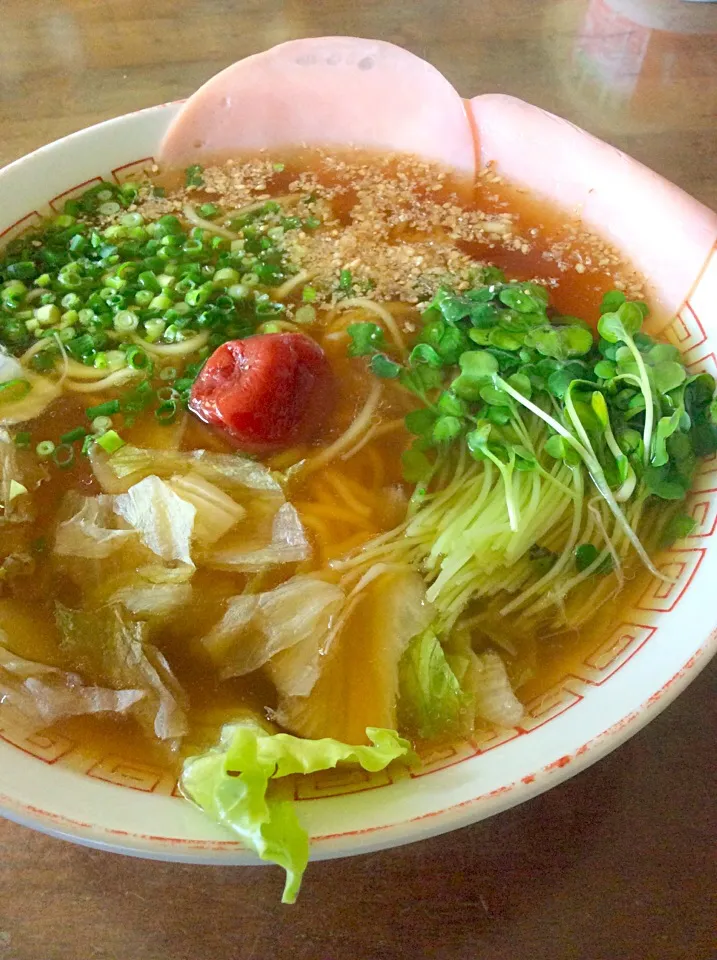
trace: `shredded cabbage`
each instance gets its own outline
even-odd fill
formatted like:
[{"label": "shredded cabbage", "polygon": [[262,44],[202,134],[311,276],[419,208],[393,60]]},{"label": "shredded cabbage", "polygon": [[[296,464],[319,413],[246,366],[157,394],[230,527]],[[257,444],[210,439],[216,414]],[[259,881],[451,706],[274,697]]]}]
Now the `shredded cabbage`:
[{"label": "shredded cabbage", "polygon": [[91,453],[91,460],[99,481],[109,484],[112,488],[105,491],[111,493],[124,492],[134,483],[151,474],[164,478],[195,471],[209,481],[231,492],[246,491],[281,495],[281,486],[269,469],[260,463],[237,454],[220,454],[200,449],[189,451],[179,451],[142,448],[127,444],[108,457],[94,447]]},{"label": "shredded cabbage", "polygon": [[183,794],[219,823],[231,829],[259,858],[282,865],[286,873],[283,903],[295,902],[308,861],[309,847],[308,834],[299,821],[292,801],[278,799],[271,781],[295,774],[304,775],[336,767],[340,763],[354,763],[371,772],[382,770],[395,759],[410,757],[411,745],[392,730],[370,728],[365,731],[371,746],[351,746],[332,739],[305,740],[286,734],[270,734],[256,722],[225,725],[218,746],[185,762],[180,784]]}]

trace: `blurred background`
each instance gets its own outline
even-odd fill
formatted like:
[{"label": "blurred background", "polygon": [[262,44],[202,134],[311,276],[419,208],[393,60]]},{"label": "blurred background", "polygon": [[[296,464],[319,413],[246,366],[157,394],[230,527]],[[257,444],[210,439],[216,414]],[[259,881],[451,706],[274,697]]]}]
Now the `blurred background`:
[{"label": "blurred background", "polygon": [[717,207],[717,187],[709,145],[717,115],[717,86],[713,81],[717,58],[717,4],[679,0],[512,0],[498,3],[473,0],[330,0],[241,0],[30,0],[2,0],[0,7],[0,117],[4,121],[0,163],[90,123],[158,102],[184,97],[217,70],[239,58],[290,38],[341,33],[391,40],[432,61],[466,97],[482,92],[509,92],[562,115],[641,158],[669,178],[686,184],[702,200]]}]

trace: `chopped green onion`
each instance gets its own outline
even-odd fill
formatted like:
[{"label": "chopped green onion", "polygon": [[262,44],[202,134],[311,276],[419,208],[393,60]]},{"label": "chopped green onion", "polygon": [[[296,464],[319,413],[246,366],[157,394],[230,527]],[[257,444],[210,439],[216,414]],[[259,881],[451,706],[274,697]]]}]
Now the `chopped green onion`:
[{"label": "chopped green onion", "polygon": [[159,375],[160,379],[165,380],[174,380],[177,375],[177,371],[175,367],[164,367],[159,371]]},{"label": "chopped green onion", "polygon": [[200,187],[204,186],[204,181],[201,175],[203,168],[200,164],[194,164],[187,167],[185,173],[185,186],[189,187],[191,186]]},{"label": "chopped green onion", "polygon": [[125,445],[125,441],[113,430],[109,430],[104,434],[102,436],[98,437],[96,442],[110,455]]},{"label": "chopped green onion", "polygon": [[123,215],[119,221],[122,226],[131,227],[135,227],[143,225],[144,221],[144,218],[140,212],[131,212]]},{"label": "chopped green onion", "polygon": [[148,341],[153,342],[161,337],[165,330],[166,324],[164,320],[160,318],[145,320],[145,334]]},{"label": "chopped green onion", "polygon": [[353,280],[351,271],[347,269],[341,269],[339,277],[339,290],[347,293],[351,291],[353,283]]},{"label": "chopped green onion", "polygon": [[213,283],[222,287],[231,287],[239,282],[239,273],[235,270],[231,268],[222,268],[214,273],[213,278]]},{"label": "chopped green onion", "polygon": [[120,402],[116,398],[86,409],[85,414],[90,420],[94,420],[96,417],[107,416],[118,413],[120,410]]},{"label": "chopped green onion", "polygon": [[139,370],[144,369],[149,365],[150,361],[148,354],[139,347],[134,346],[129,349],[126,354],[128,364],[131,368]]},{"label": "chopped green onion", "polygon": [[198,211],[199,215],[205,219],[209,219],[215,216],[219,213],[219,207],[212,203],[204,203],[199,206]]},{"label": "chopped green onion", "polygon": [[104,216],[111,216],[119,212],[121,208],[120,204],[115,201],[108,201],[101,204],[98,209],[99,213]]},{"label": "chopped green onion", "polygon": [[309,325],[314,323],[316,319],[316,310],[311,304],[304,304],[296,310],[294,317],[295,322],[299,324],[305,324]]},{"label": "chopped green onion", "polygon": [[175,419],[177,412],[177,401],[174,399],[163,401],[155,411],[155,417],[160,424],[169,424]]},{"label": "chopped green onion", "polygon": [[54,304],[46,304],[37,308],[34,312],[35,319],[43,326],[53,326],[60,322],[61,312],[59,308]]},{"label": "chopped green onion", "polygon": [[28,431],[21,431],[16,434],[14,438],[14,442],[16,446],[21,447],[29,447],[31,440],[31,433]]},{"label": "chopped green onion", "polygon": [[62,469],[69,469],[75,463],[75,452],[73,446],[69,443],[60,443],[54,450],[51,456],[55,465]]},{"label": "chopped green onion", "polygon": [[273,164],[273,168],[274,172],[279,173],[283,172],[285,169],[285,164],[280,162],[278,162]]},{"label": "chopped green onion", "polygon": [[176,399],[178,395],[177,390],[170,385],[159,388],[156,392],[157,399],[163,403],[165,403]]},{"label": "chopped green onion", "polygon": [[128,310],[124,310],[118,312],[115,316],[113,322],[114,329],[120,333],[128,333],[137,329],[139,321],[137,315]]},{"label": "chopped green onion", "polygon": [[55,445],[53,441],[45,440],[46,441],[41,441],[35,446],[36,454],[41,458],[45,459],[51,457],[55,450]]},{"label": "chopped green onion", "polygon": [[28,380],[20,378],[16,378],[0,383],[0,403],[10,403],[22,400],[31,391],[31,385]]},{"label": "chopped green onion", "polygon": [[302,295],[302,300],[306,303],[312,303],[316,300],[317,294],[317,290],[312,286],[308,285],[303,288]]},{"label": "chopped green onion", "polygon": [[103,434],[112,428],[113,421],[111,417],[107,416],[98,416],[93,419],[91,424],[93,433],[98,434]]},{"label": "chopped green onion", "polygon": [[60,440],[61,444],[71,444],[78,440],[83,439],[86,434],[86,430],[79,426],[61,435]]}]

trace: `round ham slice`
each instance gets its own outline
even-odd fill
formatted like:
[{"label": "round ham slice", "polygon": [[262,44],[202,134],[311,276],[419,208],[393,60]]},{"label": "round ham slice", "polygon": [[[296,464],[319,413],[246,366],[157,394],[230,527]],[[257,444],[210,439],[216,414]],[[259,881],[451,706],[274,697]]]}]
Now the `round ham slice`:
[{"label": "round ham slice", "polygon": [[413,154],[446,165],[471,177],[475,171],[474,141],[464,102],[443,75],[428,63],[405,50],[386,42],[348,37],[328,37],[291,41],[237,62],[208,81],[185,103],[168,131],[160,150],[160,162],[175,167],[247,151],[295,146],[354,146]]},{"label": "round ham slice", "polygon": [[717,257],[714,252],[717,238],[717,215],[673,184],[615,148],[599,140],[569,122],[511,96],[487,94],[473,98],[469,105],[476,125],[480,166],[493,162],[499,174],[579,216],[585,224],[613,244],[648,278],[658,307],[671,317],[689,300],[696,313],[696,303],[714,303],[717,296]]}]

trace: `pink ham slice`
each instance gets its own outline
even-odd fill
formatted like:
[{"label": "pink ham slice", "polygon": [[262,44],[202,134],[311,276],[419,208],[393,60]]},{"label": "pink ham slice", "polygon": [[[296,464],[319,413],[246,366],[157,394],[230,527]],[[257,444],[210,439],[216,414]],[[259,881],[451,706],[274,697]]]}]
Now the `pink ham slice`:
[{"label": "pink ham slice", "polygon": [[288,145],[325,146],[347,145],[413,154],[449,166],[471,177],[475,171],[474,142],[464,103],[449,82],[431,65],[407,51],[386,42],[347,37],[329,37],[291,41],[233,64],[204,84],[183,106],[163,141],[159,159],[168,166],[178,167],[212,158],[265,148],[280,148]]},{"label": "pink ham slice", "polygon": [[622,251],[650,282],[657,303],[667,317],[679,311],[687,299],[699,317],[702,304],[717,303],[717,257],[714,252],[717,235],[717,215],[671,183],[613,147],[597,139],[567,121],[510,96],[489,94],[476,97],[469,104],[476,125],[480,167],[494,161],[497,171],[508,180],[550,200],[571,213],[578,213],[586,224]]}]

